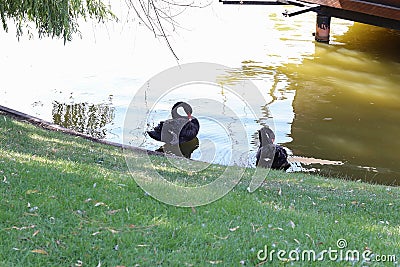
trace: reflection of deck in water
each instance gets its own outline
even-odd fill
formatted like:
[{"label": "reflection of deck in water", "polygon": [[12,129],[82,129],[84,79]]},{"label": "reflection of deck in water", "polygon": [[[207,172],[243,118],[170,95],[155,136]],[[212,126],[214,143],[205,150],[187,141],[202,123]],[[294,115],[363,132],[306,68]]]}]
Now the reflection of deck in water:
[{"label": "reflection of deck in water", "polygon": [[336,161],[320,159],[309,157],[291,156],[292,157],[288,157],[288,161],[291,162],[296,162],[301,163],[305,165],[315,164],[326,165],[341,165],[344,163],[340,161]]}]

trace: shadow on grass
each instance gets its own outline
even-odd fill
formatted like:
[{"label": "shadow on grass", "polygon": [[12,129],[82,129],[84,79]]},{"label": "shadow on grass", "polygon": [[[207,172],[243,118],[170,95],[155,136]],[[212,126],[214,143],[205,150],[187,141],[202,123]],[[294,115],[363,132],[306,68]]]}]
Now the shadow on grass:
[{"label": "shadow on grass", "polygon": [[[349,249],[363,250],[367,247],[375,253],[399,254],[400,232],[400,216],[398,212],[400,192],[396,187],[377,186],[318,177],[302,174],[289,174],[277,171],[266,172],[266,182],[255,193],[249,194],[246,189],[251,178],[251,170],[246,170],[242,182],[224,197],[208,205],[195,208],[179,208],[161,203],[148,196],[136,185],[126,167],[121,149],[112,148],[11,121],[1,124],[1,154],[0,168],[2,176],[7,177],[0,185],[0,233],[2,240],[0,251],[0,265],[15,266],[81,265],[92,266],[115,266],[119,265],[132,266],[209,266],[218,264],[222,266],[238,266],[243,263],[249,266],[258,265],[257,252],[267,246],[271,249],[295,250],[299,251],[313,249],[318,252],[328,248],[336,249],[337,240],[343,238],[347,240]],[[173,180],[184,174],[165,165],[162,173]],[[341,261],[324,261],[324,266],[348,266],[354,263],[348,259]],[[225,168],[211,165],[206,174],[211,178]],[[321,262],[295,262],[295,266],[320,266]],[[166,164],[165,158],[152,156],[153,164]],[[135,170],[138,175],[146,172],[147,166],[139,164]],[[280,261],[275,258],[273,266],[282,265]],[[101,162],[95,161],[100,153],[103,157]],[[196,182],[197,174],[192,176],[191,184]]]}]

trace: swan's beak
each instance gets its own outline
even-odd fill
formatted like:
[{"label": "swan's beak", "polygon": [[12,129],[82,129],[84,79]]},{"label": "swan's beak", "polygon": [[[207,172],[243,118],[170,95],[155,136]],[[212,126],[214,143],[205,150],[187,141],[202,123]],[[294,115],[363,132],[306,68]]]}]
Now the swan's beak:
[{"label": "swan's beak", "polygon": [[192,120],[192,116],[191,113],[188,113],[188,119],[191,120]]}]

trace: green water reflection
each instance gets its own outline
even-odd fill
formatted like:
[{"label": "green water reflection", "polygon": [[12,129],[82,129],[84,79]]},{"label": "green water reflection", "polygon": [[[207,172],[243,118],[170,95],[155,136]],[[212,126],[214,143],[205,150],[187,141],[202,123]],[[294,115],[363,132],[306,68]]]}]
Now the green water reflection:
[{"label": "green water reflection", "polygon": [[387,184],[400,184],[400,138],[400,32],[358,24],[354,24],[346,34],[336,38],[337,43],[330,45],[316,44],[314,56],[303,60],[301,65],[290,64],[279,68],[279,72],[284,73],[289,79],[288,89],[295,90],[296,94],[293,103],[293,107],[295,115],[290,134],[293,140],[285,145],[291,149],[294,155],[324,159],[344,161],[343,166],[313,166],[321,169],[322,173],[346,175],[353,179],[360,179]]}]

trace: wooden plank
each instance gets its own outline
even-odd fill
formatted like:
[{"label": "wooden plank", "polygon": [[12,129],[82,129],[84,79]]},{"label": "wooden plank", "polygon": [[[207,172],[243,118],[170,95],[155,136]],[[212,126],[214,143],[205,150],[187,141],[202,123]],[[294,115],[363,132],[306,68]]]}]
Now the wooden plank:
[{"label": "wooden plank", "polygon": [[[400,30],[400,0],[218,0],[224,4],[257,5],[282,4],[290,4],[302,7],[305,6],[318,6],[311,11],[324,13],[330,16],[359,22],[388,28]],[[299,14],[304,12],[298,12]]]},{"label": "wooden plank", "polygon": [[389,6],[400,8],[400,1],[398,0],[362,0],[364,1],[360,0],[358,0],[364,2],[377,4]]},{"label": "wooden plank", "polygon": [[330,7],[352,11],[366,14],[384,18],[392,19],[400,21],[400,1],[390,0],[302,0],[305,2]]},{"label": "wooden plank", "polygon": [[243,1],[237,0],[219,0],[224,4],[231,4],[250,5],[284,5],[284,3],[278,1],[272,0],[241,0]]}]

